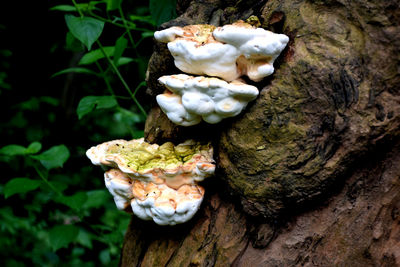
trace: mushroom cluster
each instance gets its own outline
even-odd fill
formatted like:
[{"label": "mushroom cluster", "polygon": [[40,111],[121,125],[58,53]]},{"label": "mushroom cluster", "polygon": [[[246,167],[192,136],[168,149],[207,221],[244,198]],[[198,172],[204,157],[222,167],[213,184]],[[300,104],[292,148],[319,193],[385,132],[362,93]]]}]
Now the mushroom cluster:
[{"label": "mushroom cluster", "polygon": [[[204,121],[214,124],[225,118],[238,115],[259,93],[256,87],[245,83],[241,78],[244,74],[251,80],[257,82],[274,72],[273,63],[285,47],[289,40],[286,35],[273,33],[241,21],[233,24],[217,27],[210,25],[191,25],[183,27],[175,27],[155,32],[154,36],[158,41],[167,43],[168,48],[174,58],[175,66],[182,71],[190,74],[211,76],[192,76],[181,74],[160,77],[159,82],[165,86],[166,91],[156,97],[158,104],[171,121],[181,126],[191,126]],[[106,186],[113,197],[118,209],[132,212],[141,219],[151,220],[160,225],[173,225],[189,221],[198,210],[203,199],[205,190],[197,183],[215,173],[215,165],[212,156],[213,150],[210,144],[203,144],[190,140],[176,146],[169,142],[159,145],[146,143],[143,138],[129,141],[117,140],[104,143],[91,148],[86,153],[93,164],[102,166],[106,171],[104,176]]]},{"label": "mushroom cluster", "polygon": [[91,148],[86,153],[93,164],[103,166],[107,170],[104,175],[106,187],[113,196],[118,209],[122,210],[131,211],[140,218],[146,220],[152,220],[160,225],[173,225],[185,222],[191,219],[200,207],[204,194],[204,189],[196,183],[214,174],[215,166],[212,156],[213,150],[210,144],[203,144],[190,140],[176,146],[169,142],[165,143],[161,146],[148,144],[142,139],[128,141],[118,140],[107,142]]},{"label": "mushroom cluster", "polygon": [[[174,58],[174,62],[177,68],[185,73],[215,77],[207,90],[204,89],[204,82],[202,88],[195,86],[188,89],[187,85],[184,89],[194,94],[189,95],[193,98],[203,96],[206,90],[208,96],[221,94],[222,90],[230,91],[224,86],[217,86],[219,93],[212,93],[215,88],[215,80],[222,78],[220,85],[225,81],[233,83],[236,87],[243,86],[242,91],[246,91],[250,86],[237,79],[245,75],[256,83],[274,72],[273,63],[288,43],[289,39],[285,34],[276,34],[261,28],[257,28],[242,21],[220,27],[209,25],[191,25],[183,27],[173,27],[154,33],[155,39],[161,42],[166,42],[169,50]],[[217,123],[223,118],[235,116],[243,109],[249,101],[254,100],[256,96],[248,97],[237,97],[242,104],[239,112],[232,112],[227,116],[217,116],[213,114],[211,119],[206,115],[187,109],[185,105],[181,105],[179,109],[185,108],[185,112],[180,112],[180,119],[172,119],[175,115],[170,112],[176,105],[178,98],[171,98],[171,95],[179,95],[183,98],[183,94],[178,94],[165,82],[169,80],[176,81],[176,75],[160,77],[159,81],[166,86],[167,90],[163,97],[157,97],[157,101],[163,110],[174,123],[184,126],[189,126],[199,123],[201,118],[210,123]],[[211,102],[198,99],[191,101],[207,105]],[[196,107],[197,110],[209,110],[208,107]],[[221,95],[232,96],[230,92],[226,92]],[[207,78],[200,76],[200,81],[206,81]],[[192,80],[199,81],[194,78],[185,78],[185,80]],[[168,102],[166,97],[170,97]]]}]

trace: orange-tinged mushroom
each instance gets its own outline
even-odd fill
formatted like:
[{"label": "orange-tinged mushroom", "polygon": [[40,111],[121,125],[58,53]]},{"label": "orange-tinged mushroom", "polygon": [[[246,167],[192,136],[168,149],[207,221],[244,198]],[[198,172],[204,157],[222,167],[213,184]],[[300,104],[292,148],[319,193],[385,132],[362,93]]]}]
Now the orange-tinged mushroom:
[{"label": "orange-tinged mushroom", "polygon": [[95,165],[99,165],[109,169],[105,174],[105,180],[106,186],[114,198],[117,208],[128,211],[131,209],[134,214],[140,218],[147,220],[153,219],[159,225],[174,225],[191,219],[199,208],[204,195],[204,189],[196,183],[205,178],[214,175],[215,165],[212,157],[213,151],[210,144],[203,144],[190,140],[176,146],[171,143],[166,143],[160,146],[156,144],[150,145],[142,139],[128,141],[122,140],[115,140],[101,144],[88,150],[87,155]]}]

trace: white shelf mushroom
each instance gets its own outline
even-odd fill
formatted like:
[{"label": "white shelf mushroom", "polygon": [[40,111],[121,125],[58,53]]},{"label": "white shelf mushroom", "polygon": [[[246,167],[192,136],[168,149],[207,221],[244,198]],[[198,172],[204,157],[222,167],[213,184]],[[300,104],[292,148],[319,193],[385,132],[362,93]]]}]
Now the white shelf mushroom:
[{"label": "white shelf mushroom", "polygon": [[174,58],[174,61],[177,68],[184,72],[192,74],[214,76],[219,77],[227,81],[232,81],[238,79],[241,75],[246,75],[252,80],[257,82],[274,72],[273,63],[288,43],[289,39],[285,34],[276,34],[261,28],[256,28],[242,21],[235,22],[237,23],[216,28],[211,25],[191,25],[183,27],[173,27],[160,31],[155,32],[154,36],[159,42],[168,42],[168,48]]},{"label": "white shelf mushroom", "polygon": [[163,76],[158,79],[169,90],[162,94],[157,96],[156,99],[160,107],[170,120],[176,124],[184,126],[189,126],[197,124],[203,120],[209,123],[214,124],[219,122],[225,118],[236,116],[247,106],[248,102],[254,100],[259,93],[257,88],[237,80],[229,83],[217,78],[209,78],[201,76],[195,77],[183,74],[177,74],[179,75]]}]

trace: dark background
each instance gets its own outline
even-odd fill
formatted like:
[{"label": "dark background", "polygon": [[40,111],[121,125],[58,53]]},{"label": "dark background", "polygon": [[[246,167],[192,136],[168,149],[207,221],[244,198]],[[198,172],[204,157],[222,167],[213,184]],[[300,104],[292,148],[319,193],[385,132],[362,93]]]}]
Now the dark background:
[{"label": "dark background", "polygon": [[[80,192],[88,193],[88,198],[79,209],[73,209],[57,200],[57,194],[44,184],[34,191],[13,195],[7,198],[3,197],[5,185],[13,178],[24,177],[34,180],[41,180],[34,166],[34,160],[28,156],[5,156],[0,154],[0,168],[2,172],[0,180],[0,266],[62,266],[66,265],[87,266],[114,266],[118,263],[122,241],[130,216],[116,209],[113,201],[104,186],[102,169],[91,165],[84,152],[93,145],[114,139],[129,139],[142,137],[145,117],[141,113],[106,61],[102,59],[97,62],[107,73],[107,78],[118,99],[119,107],[92,111],[79,120],[76,111],[79,101],[86,96],[106,96],[110,94],[103,79],[93,75],[70,73],[52,77],[54,73],[67,68],[78,67],[79,60],[88,50],[77,41],[67,44],[66,37],[68,30],[64,18],[65,12],[49,10],[56,5],[72,5],[72,1],[5,1],[0,8],[0,113],[0,149],[7,145],[14,144],[26,147],[34,141],[43,144],[40,153],[62,143],[68,148],[70,155],[63,167],[50,170],[48,179],[68,197]],[[143,81],[148,60],[153,50],[153,37],[147,37],[141,41],[136,53],[130,44],[122,56],[133,58],[137,61],[118,67],[132,91]],[[50,233],[59,225],[72,225],[79,228],[79,235],[75,237],[59,237],[67,243],[57,250]],[[149,1],[125,1],[121,5],[127,19],[131,15],[150,17]],[[103,46],[113,46],[117,40],[126,30],[106,22],[103,32],[99,39]],[[120,16],[117,10],[106,11],[106,3],[99,3],[94,13],[105,18],[114,19]],[[145,95],[145,87],[141,87],[136,96],[146,111],[150,108],[150,98]],[[150,32],[156,29],[156,23],[135,21],[136,25]],[[130,30],[135,42],[139,41],[143,31]],[[84,67],[98,72],[96,65],[92,64]],[[94,44],[92,50],[99,48]],[[77,16],[77,12],[69,12]]]}]

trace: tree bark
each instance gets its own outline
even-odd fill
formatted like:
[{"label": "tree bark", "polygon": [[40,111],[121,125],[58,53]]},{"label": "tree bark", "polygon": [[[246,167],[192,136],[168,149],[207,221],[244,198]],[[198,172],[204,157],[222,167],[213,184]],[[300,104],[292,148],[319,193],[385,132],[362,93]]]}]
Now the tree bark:
[{"label": "tree bark", "polygon": [[[216,125],[201,124],[193,127],[179,127],[171,123],[155,104],[149,115],[145,130],[146,139],[151,142],[180,141],[187,139],[209,140],[213,142],[217,167],[217,176],[204,183],[206,194],[201,210],[189,223],[172,227],[162,227],[133,217],[125,238],[121,259],[121,266],[350,266],[400,266],[400,260],[400,60],[400,3],[394,0],[382,1],[311,0],[227,1],[210,0],[194,1],[178,1],[179,18],[160,26],[165,28],[175,25],[210,23],[218,26],[254,15],[258,16],[263,28],[290,36],[289,45],[275,63],[275,73],[259,83],[253,83],[260,91],[259,97],[247,107],[243,114]],[[148,92],[153,97],[164,90],[156,81],[159,76],[180,73],[173,65],[173,60],[164,44],[155,44],[155,51],[149,63]]]}]

